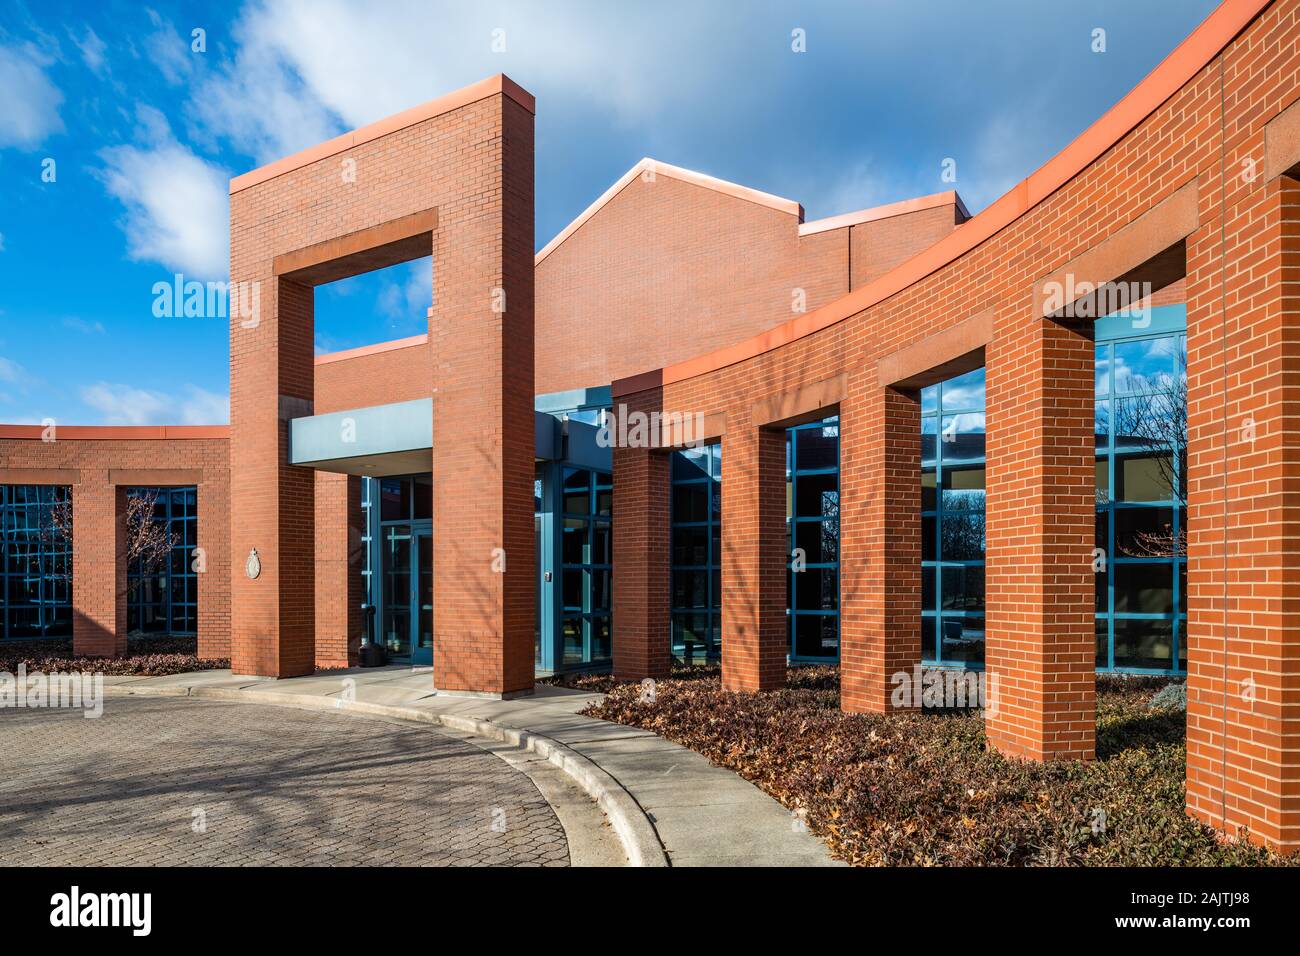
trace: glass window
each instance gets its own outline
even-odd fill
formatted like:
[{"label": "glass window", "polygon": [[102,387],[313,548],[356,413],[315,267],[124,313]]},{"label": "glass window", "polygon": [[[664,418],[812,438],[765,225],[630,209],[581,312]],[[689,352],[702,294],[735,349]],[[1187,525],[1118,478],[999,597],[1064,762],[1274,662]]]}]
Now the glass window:
[{"label": "glass window", "polygon": [[1117,338],[1097,344],[1096,429],[1097,528],[1096,545],[1108,558],[1096,581],[1097,668],[1180,673],[1186,670],[1184,623],[1186,512],[1183,502],[1187,437],[1185,359],[1185,306],[1175,305],[1152,310],[1163,314],[1162,333]]},{"label": "glass window", "polygon": [[590,512],[591,490],[591,473],[583,469],[565,468],[563,491],[563,509],[566,514],[586,515]]},{"label": "glass window", "polygon": [[557,523],[560,539],[559,603],[561,608],[559,667],[578,667],[608,661],[611,656],[611,569],[613,496],[611,475],[597,471],[565,467],[560,493],[562,514]]},{"label": "glass window", "polygon": [[1167,392],[1172,390],[1179,348],[1178,335],[1129,341],[1118,341],[1114,343],[1114,388],[1116,394]]},{"label": "glass window", "polygon": [[[197,573],[194,567],[194,552],[197,542],[197,488],[138,487],[126,489],[127,496],[140,502],[139,512],[128,506],[128,519],[132,521],[138,512],[151,524],[151,530],[147,534],[152,547],[128,566],[128,634],[190,635],[197,633]],[[128,527],[128,534],[137,533]]]},{"label": "glass window", "polygon": [[986,376],[983,367],[929,387],[933,396],[922,403],[921,548],[922,661],[936,664],[948,663],[981,666],[984,654],[985,505],[985,410]]},{"label": "glass window", "polygon": [[787,430],[787,514],[790,554],[787,588],[787,609],[790,619],[790,658],[796,661],[827,661],[839,658],[839,575],[838,571],[839,511],[839,418],[834,417]]},{"label": "glass window", "polygon": [[705,447],[682,449],[671,454],[671,582],[670,586],[672,653],[686,662],[717,660],[720,651],[721,565],[721,445],[716,444]]},{"label": "glass window", "polygon": [[29,638],[70,635],[72,626],[71,589],[73,568],[71,539],[73,504],[70,488],[63,486],[0,486],[0,599],[0,637]]}]

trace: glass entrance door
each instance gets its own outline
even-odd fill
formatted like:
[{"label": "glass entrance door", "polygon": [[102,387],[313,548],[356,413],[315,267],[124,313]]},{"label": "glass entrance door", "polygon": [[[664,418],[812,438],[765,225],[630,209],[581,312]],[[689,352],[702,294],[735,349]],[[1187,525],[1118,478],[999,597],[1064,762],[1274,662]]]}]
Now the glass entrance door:
[{"label": "glass entrance door", "polygon": [[413,570],[412,535],[410,525],[391,525],[383,529],[383,611],[382,640],[389,655],[393,657],[406,657],[411,653],[412,637],[412,600],[414,579]]},{"label": "glass entrance door", "polygon": [[416,609],[411,658],[411,664],[432,664],[432,627],[433,621],[432,598],[432,586],[433,566],[431,533],[416,531],[416,571],[414,578],[418,588],[413,595],[413,602]]}]

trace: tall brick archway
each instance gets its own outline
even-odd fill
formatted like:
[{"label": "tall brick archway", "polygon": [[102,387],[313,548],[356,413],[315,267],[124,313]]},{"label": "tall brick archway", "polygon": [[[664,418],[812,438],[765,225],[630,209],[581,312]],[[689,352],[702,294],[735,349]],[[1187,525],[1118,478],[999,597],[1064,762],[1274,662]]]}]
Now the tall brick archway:
[{"label": "tall brick archway", "polygon": [[[432,253],[435,264],[427,344],[432,351],[434,532],[434,681],[440,690],[502,695],[532,691],[533,545],[532,541],[533,395],[533,98],[511,81],[501,75],[238,177],[231,184],[231,281],[257,313],[231,312],[231,440],[232,668],[238,673],[282,677],[311,673],[316,660],[315,476],[311,469],[289,465],[288,421],[314,411],[313,288],[319,284]],[[245,573],[246,560],[255,548],[262,568],[255,578]]]}]

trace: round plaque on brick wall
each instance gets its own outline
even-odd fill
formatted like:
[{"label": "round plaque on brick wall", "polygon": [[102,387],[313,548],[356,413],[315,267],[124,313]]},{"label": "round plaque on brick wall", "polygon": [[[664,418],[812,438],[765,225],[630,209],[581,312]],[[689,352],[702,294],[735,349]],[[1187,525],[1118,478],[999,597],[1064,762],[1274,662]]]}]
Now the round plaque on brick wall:
[{"label": "round plaque on brick wall", "polygon": [[254,580],[260,576],[261,568],[261,562],[256,547],[250,550],[245,566],[247,577]]}]

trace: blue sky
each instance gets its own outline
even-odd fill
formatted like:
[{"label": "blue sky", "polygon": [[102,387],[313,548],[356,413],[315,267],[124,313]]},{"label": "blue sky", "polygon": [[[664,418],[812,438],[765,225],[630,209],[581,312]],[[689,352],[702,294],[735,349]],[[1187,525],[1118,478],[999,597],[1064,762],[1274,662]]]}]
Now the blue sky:
[{"label": "blue sky", "polygon": [[[278,3],[28,3],[5,0],[0,24],[0,422],[113,424],[225,422],[228,402],[228,330],[222,318],[155,318],[152,287],[177,272],[198,280],[226,279],[228,177],[494,73],[506,72],[536,95],[536,234],[538,248],[644,155],[801,201],[811,219],[950,188],[939,179],[944,159],[956,160],[956,187],[975,213],[1054,154],[1144,76],[1215,7],[1214,0],[855,0],[851,2],[486,2],[291,0]],[[328,351],[422,332],[428,261],[328,287],[318,294],[317,348]],[[794,29],[804,30],[807,52],[791,51]],[[1105,30],[1105,52],[1092,52],[1096,28]]]}]

